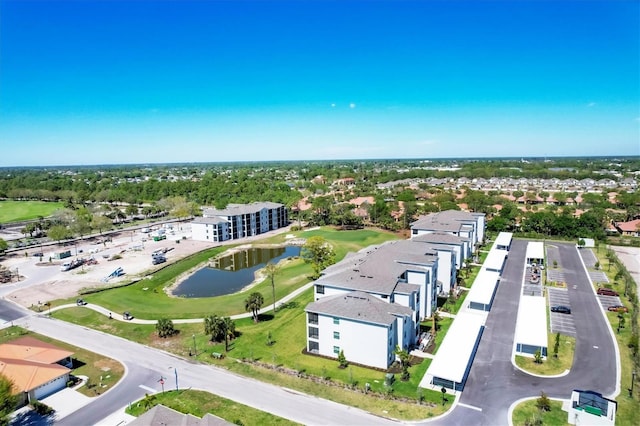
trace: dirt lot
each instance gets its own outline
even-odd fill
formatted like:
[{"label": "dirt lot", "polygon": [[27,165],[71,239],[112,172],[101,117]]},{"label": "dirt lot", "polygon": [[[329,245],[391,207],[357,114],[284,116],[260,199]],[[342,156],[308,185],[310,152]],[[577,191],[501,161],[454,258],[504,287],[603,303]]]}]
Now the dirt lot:
[{"label": "dirt lot", "polygon": [[[188,224],[182,224],[180,229],[176,229],[173,234],[169,233],[166,240],[155,241],[147,234],[137,231],[111,235],[111,241],[94,238],[77,244],[78,255],[62,260],[55,260],[55,253],[68,250],[75,255],[76,247],[72,245],[66,247],[54,246],[44,249],[42,258],[33,256],[34,248],[31,253],[19,252],[2,260],[2,265],[13,270],[18,269],[21,279],[19,288],[5,296],[22,305],[28,307],[50,300],[73,297],[83,288],[109,286],[141,276],[163,265],[156,266],[152,265],[152,252],[164,248],[169,249],[164,256],[171,262],[207,248],[212,247],[211,243],[190,240],[190,228]],[[77,258],[94,259],[98,264],[87,264],[69,271],[61,271],[61,264],[65,261],[72,260]],[[122,268],[124,275],[106,280],[104,279],[118,268]],[[120,256],[120,259],[110,260],[113,256]]]},{"label": "dirt lot", "polygon": [[[0,295],[26,307],[42,304],[48,301],[76,296],[81,289],[111,286],[120,282],[143,276],[164,264],[156,266],[152,265],[152,253],[160,249],[169,249],[165,255],[168,262],[172,262],[204,249],[214,247],[212,243],[191,240],[191,225],[183,223],[167,231],[167,239],[155,242],[149,233],[143,233],[139,230],[122,232],[110,235],[111,241],[100,238],[87,239],[74,245],[63,246],[52,246],[42,250],[42,258],[33,255],[41,249],[32,249],[15,253],[2,259],[2,265],[14,271],[18,270],[21,277],[19,284],[0,285]],[[61,271],[62,260],[55,260],[55,253],[68,250],[75,255],[77,250],[78,254],[63,261],[81,258],[97,260],[97,264],[85,265],[69,271]],[[249,244],[275,234],[289,232],[289,226],[257,236],[241,240]],[[104,280],[118,268],[122,268],[125,275]],[[222,244],[238,244],[239,240],[223,242]],[[115,255],[119,255],[119,259],[109,260]]]}]

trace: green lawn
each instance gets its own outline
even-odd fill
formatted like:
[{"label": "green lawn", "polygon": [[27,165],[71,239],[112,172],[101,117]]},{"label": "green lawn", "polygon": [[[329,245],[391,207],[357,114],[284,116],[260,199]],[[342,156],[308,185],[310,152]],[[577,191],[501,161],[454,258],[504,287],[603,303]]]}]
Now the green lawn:
[{"label": "green lawn", "polygon": [[[167,318],[201,318],[214,313],[221,316],[228,316],[245,312],[244,301],[250,293],[257,291],[263,295],[266,307],[273,303],[272,291],[270,281],[265,280],[245,292],[210,298],[183,298],[169,297],[163,289],[175,282],[176,277],[206,262],[231,247],[227,246],[203,251],[175,264],[171,265],[132,285],[82,296],[87,302],[97,304],[115,312],[130,311],[136,318],[152,319]],[[349,251],[354,251],[373,244],[378,244],[396,238],[393,234],[381,231],[367,230],[345,231],[337,231],[331,228],[323,228],[317,231],[292,233],[298,236],[307,238],[313,235],[320,235],[334,246],[339,261]],[[312,273],[311,267],[298,258],[284,261],[281,273],[275,276],[276,300],[280,299],[310,281],[309,277]],[[286,242],[284,234],[269,239],[261,240],[257,244],[272,244]],[[53,306],[64,303],[73,303],[75,298],[54,302]]]},{"label": "green lawn", "polygon": [[114,360],[78,347],[73,346],[30,331],[16,326],[12,326],[0,331],[0,343],[4,343],[25,336],[31,336],[45,342],[53,344],[63,349],[70,351],[74,353],[73,357],[74,367],[71,374],[78,376],[87,376],[89,380],[88,384],[80,388],[79,392],[91,397],[96,396],[107,391],[117,383],[124,374],[124,369],[123,365]]},{"label": "green lawn", "polygon": [[[419,360],[410,368],[411,380],[404,382],[397,380],[391,392],[395,396],[410,398],[411,403],[388,398],[389,391],[383,385],[386,372],[354,365],[341,370],[337,361],[301,353],[306,345],[305,313],[304,308],[313,298],[313,290],[309,289],[285,307],[279,308],[274,318],[272,313],[262,315],[258,324],[247,318],[235,321],[239,337],[231,341],[229,351],[224,359],[218,360],[211,356],[212,352],[225,353],[224,343],[211,343],[201,324],[175,324],[180,334],[168,339],[157,339],[154,326],[112,321],[87,309],[76,307],[52,313],[57,318],[95,328],[186,357],[192,356],[195,349],[197,361],[216,364],[241,374],[357,407],[381,415],[404,419],[419,419],[437,415],[449,408],[441,406],[441,393],[433,391],[418,390],[417,386],[431,360]],[[228,315],[244,311],[244,294],[198,299],[177,299],[167,297],[162,289],[176,275],[191,268],[180,266],[181,262],[147,279],[128,287],[87,295],[85,300],[106,306],[115,311],[128,310],[140,318],[174,318],[201,317],[209,314]],[[303,237],[320,235],[333,244],[340,260],[347,252],[395,238],[393,234],[369,230],[349,231],[337,231],[327,227],[316,231],[293,233]],[[276,279],[277,299],[308,282],[311,268],[298,259],[285,264]],[[263,292],[266,306],[271,302],[271,289],[268,281],[251,289]],[[209,253],[201,254],[187,263],[194,265],[216,253],[215,249]],[[451,320],[443,317],[438,338],[442,340]],[[279,243],[284,241],[284,236],[277,236],[259,243]],[[366,396],[363,391],[365,383],[369,383],[372,391]],[[324,383],[299,377],[323,378]],[[269,332],[274,343],[267,346]],[[331,382],[338,386],[326,386]]]},{"label": "green lawn", "polygon": [[41,216],[46,217],[50,216],[55,211],[64,207],[63,203],[59,202],[27,201],[0,201],[0,223],[13,222],[34,219],[36,219]]},{"label": "green lawn", "polygon": [[131,405],[125,412],[137,417],[141,415],[154,406],[160,404],[185,414],[191,414],[199,418],[209,413],[217,416],[235,424],[246,425],[296,425],[297,423],[288,420],[221,397],[204,391],[185,389],[187,390],[171,391],[150,395],[147,400],[143,399]]},{"label": "green lawn", "polygon": [[562,402],[552,400],[550,401],[551,409],[550,411],[542,411],[537,408],[536,403],[536,399],[532,399],[521,403],[514,409],[512,418],[514,426],[520,426],[538,424],[534,422],[537,418],[541,420],[541,425],[568,425],[568,413],[562,410]]},{"label": "green lawn", "polygon": [[575,351],[576,338],[560,334],[558,357],[553,356],[553,352],[555,345],[556,334],[548,333],[548,357],[540,364],[535,363],[534,358],[516,355],[516,364],[520,367],[529,372],[540,375],[557,375],[571,369]]}]

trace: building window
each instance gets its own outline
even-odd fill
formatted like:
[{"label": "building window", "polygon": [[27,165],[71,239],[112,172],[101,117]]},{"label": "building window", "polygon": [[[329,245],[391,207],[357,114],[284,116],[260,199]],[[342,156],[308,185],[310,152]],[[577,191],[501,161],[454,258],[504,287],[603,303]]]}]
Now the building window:
[{"label": "building window", "polygon": [[309,323],[310,324],[318,324],[318,314],[316,313],[308,313]]},{"label": "building window", "polygon": [[319,343],[314,341],[310,341],[309,344],[309,351],[312,352],[318,352],[319,350]]},{"label": "building window", "polygon": [[319,294],[323,294],[325,293],[325,289],[323,285],[316,285],[316,293]]},{"label": "building window", "polygon": [[318,339],[319,335],[318,330],[318,328],[314,327],[308,327],[308,334],[309,338],[311,338]]},{"label": "building window", "polygon": [[334,331],[333,334],[334,339],[338,339],[339,341],[340,337],[340,332]]},{"label": "building window", "polygon": [[381,295],[382,299],[387,299],[388,297],[388,295],[382,295],[382,297]]},{"label": "building window", "polygon": [[340,324],[340,319],[338,318],[333,318],[333,324],[337,324],[336,325]]},{"label": "building window", "polygon": [[340,348],[339,346],[335,346],[333,347],[333,351],[335,354],[339,354],[340,352]]}]

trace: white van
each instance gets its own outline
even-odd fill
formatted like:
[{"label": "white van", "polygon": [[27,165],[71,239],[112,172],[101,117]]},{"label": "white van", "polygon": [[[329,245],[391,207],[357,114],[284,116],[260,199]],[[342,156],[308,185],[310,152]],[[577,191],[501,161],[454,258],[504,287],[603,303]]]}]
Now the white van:
[{"label": "white van", "polygon": [[71,261],[65,261],[61,266],[61,271],[67,271],[71,269],[71,265],[72,265]]}]

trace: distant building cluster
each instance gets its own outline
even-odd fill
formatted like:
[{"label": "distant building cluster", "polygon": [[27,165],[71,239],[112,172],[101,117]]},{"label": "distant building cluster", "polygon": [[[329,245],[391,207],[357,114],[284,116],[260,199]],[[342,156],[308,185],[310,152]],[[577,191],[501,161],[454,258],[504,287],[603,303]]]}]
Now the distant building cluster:
[{"label": "distant building cluster", "polygon": [[203,209],[203,216],[193,220],[191,224],[193,239],[198,241],[219,242],[245,238],[262,234],[288,225],[288,216],[286,207],[282,204],[270,202],[257,202],[249,204],[230,204],[224,209]]}]

